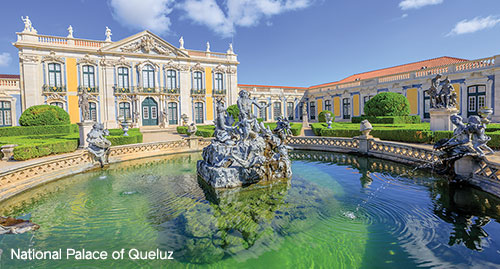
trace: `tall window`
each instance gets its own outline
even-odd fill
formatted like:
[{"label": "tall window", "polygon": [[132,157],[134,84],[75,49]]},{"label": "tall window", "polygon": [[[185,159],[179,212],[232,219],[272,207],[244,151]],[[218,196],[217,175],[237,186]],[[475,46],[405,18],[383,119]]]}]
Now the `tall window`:
[{"label": "tall window", "polygon": [[214,78],[214,82],[215,90],[219,91],[223,90],[223,74],[221,73],[216,73]]},{"label": "tall window", "polygon": [[294,120],[294,103],[292,102],[288,102],[287,104],[287,108],[288,120]]},{"label": "tall window", "polygon": [[8,126],[12,126],[12,122],[11,103],[7,101],[0,101],[0,127]]},{"label": "tall window", "polygon": [[176,70],[170,70],[172,69],[168,70],[167,71],[167,89],[176,89],[177,87],[177,83],[176,74],[177,74]]},{"label": "tall window", "polygon": [[63,109],[64,109],[64,104],[61,102],[51,102],[50,105],[58,106],[59,107]]},{"label": "tall window", "polygon": [[84,65],[83,68],[83,86],[85,87],[94,88],[95,86],[95,76],[94,67],[89,65]]},{"label": "tall window", "polygon": [[49,86],[54,87],[60,87],[62,86],[61,73],[61,65],[56,63],[49,63],[48,66],[49,82]]},{"label": "tall window", "polygon": [[90,112],[91,120],[96,122],[97,120],[97,107],[96,103],[92,102],[89,103],[89,108]]},{"label": "tall window", "polygon": [[178,114],[177,103],[175,102],[172,102],[168,103],[168,116],[169,124],[178,124]]},{"label": "tall window", "polygon": [[267,121],[267,112],[266,114],[267,106],[266,108],[267,103],[265,102],[259,102],[260,106],[262,107],[259,111],[259,118],[261,118],[265,121]]},{"label": "tall window", "polygon": [[118,87],[121,88],[129,88],[129,69],[125,67],[119,67],[118,70]]},{"label": "tall window", "polygon": [[129,119],[131,118],[130,103],[126,102],[120,102],[119,105],[119,118],[122,119]]},{"label": "tall window", "polygon": [[423,98],[424,99],[423,106],[424,118],[430,118],[430,112],[429,114],[430,108],[430,97],[427,92],[424,91]]},{"label": "tall window", "polygon": [[195,71],[193,74],[193,89],[199,90],[203,88],[202,81],[202,72],[198,71]]},{"label": "tall window", "polygon": [[473,86],[469,86],[467,90],[467,108],[468,116],[474,115],[478,115],[478,111],[482,108],[486,106],[486,86],[484,85],[477,85]]},{"label": "tall window", "polygon": [[310,101],[310,106],[309,109],[310,107],[309,111],[310,117],[311,120],[315,120],[316,111],[315,102],[313,101],[311,103]]},{"label": "tall window", "polygon": [[350,98],[344,98],[343,101],[343,118],[345,119],[349,119],[350,117]]},{"label": "tall window", "polygon": [[143,88],[154,88],[155,86],[155,81],[154,76],[155,78],[155,72],[153,66],[149,65],[144,66],[144,67],[142,71],[143,84]]},{"label": "tall window", "polygon": [[331,100],[325,100],[325,110],[330,111],[332,111],[331,104]]},{"label": "tall window", "polygon": [[274,120],[278,120],[279,119],[277,118],[282,116],[281,106],[281,102],[276,102],[275,101],[274,106],[273,112]]},{"label": "tall window", "polygon": [[202,102],[196,102],[195,105],[195,123],[198,124],[203,123],[204,119],[203,104]]}]

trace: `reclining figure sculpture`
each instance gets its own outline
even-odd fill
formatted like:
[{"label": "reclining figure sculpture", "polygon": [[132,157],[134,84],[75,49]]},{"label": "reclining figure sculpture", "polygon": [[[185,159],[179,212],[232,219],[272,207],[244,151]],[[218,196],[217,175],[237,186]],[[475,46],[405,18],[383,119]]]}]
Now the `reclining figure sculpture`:
[{"label": "reclining figure sculpture", "polygon": [[292,148],[286,145],[286,139],[291,136],[290,123],[279,116],[276,129],[271,130],[258,121],[251,111],[251,106],[255,105],[260,109],[264,109],[269,106],[262,106],[252,99],[247,91],[241,90],[237,102],[239,111],[238,122],[228,113],[221,102],[217,103],[214,138],[211,144],[203,149],[203,160],[198,161],[197,168],[199,176],[214,188],[229,188],[241,186],[263,181],[269,181],[288,178],[292,177],[291,166],[288,151]]}]

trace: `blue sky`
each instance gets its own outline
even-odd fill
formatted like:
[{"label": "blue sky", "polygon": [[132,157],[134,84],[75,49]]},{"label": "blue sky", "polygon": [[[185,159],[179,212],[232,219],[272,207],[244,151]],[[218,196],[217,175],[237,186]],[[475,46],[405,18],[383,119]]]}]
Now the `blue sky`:
[{"label": "blue sky", "polygon": [[3,1],[0,19],[0,74],[19,74],[17,49],[10,44],[16,40],[15,32],[22,31],[24,26],[21,17],[28,15],[39,34],[66,36],[68,25],[72,25],[75,37],[103,40],[106,25],[111,28],[114,41],[127,37],[144,29],[149,29],[177,47],[180,35],[184,37],[186,48],[204,50],[206,42],[210,41],[212,51],[226,52],[229,42],[234,42],[234,49],[241,63],[238,70],[239,83],[293,86],[307,86],[339,80],[352,74],[442,56],[450,56],[471,59],[493,56],[500,53],[500,1],[495,0],[221,0],[53,0],[47,1],[25,0],[21,1]]}]

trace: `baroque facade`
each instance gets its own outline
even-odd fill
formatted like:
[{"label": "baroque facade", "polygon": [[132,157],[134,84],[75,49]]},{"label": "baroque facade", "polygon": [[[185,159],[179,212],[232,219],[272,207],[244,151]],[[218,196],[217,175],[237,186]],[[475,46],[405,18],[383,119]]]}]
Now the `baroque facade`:
[{"label": "baroque facade", "polygon": [[180,48],[176,47],[149,31],[144,31],[116,42],[111,41],[111,31],[107,28],[105,41],[87,40],[72,37],[72,27],[68,37],[57,37],[38,34],[34,29],[27,27],[23,32],[17,33],[17,41],[13,44],[19,51],[21,106],[22,111],[33,105],[47,104],[60,106],[68,112],[72,123],[80,122],[81,118],[78,102],[78,94],[85,88],[90,95],[90,107],[92,119],[104,123],[107,128],[117,128],[120,120],[129,119],[137,126],[180,125],[181,114],[186,114],[190,121],[200,124],[213,123],[216,101],[220,100],[227,105],[235,103],[237,98],[237,57],[231,46],[226,53],[211,52],[207,43],[207,51],[200,51],[185,49],[183,39],[179,40]]}]

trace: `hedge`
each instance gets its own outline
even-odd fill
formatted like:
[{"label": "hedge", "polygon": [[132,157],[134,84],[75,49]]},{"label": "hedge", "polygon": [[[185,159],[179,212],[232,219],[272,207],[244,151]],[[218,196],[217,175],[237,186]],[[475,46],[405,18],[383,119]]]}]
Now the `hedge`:
[{"label": "hedge", "polygon": [[398,93],[390,92],[383,92],[376,95],[367,102],[364,107],[365,114],[368,116],[408,116],[410,113],[410,105],[408,99],[404,96]]},{"label": "hedge", "polygon": [[[198,126],[197,127],[197,131],[195,134],[196,136],[209,137],[213,137],[215,129],[215,125],[200,125]],[[302,123],[291,123],[291,128],[290,128],[293,135],[296,136],[300,135],[302,127]],[[187,126],[177,126],[177,133],[182,134],[187,134]],[[265,126],[269,126],[271,130],[275,128],[276,128],[276,123],[264,123]]]},{"label": "hedge", "polygon": [[70,125],[56,125],[34,126],[25,126],[3,127],[0,128],[0,137],[15,136],[35,135],[54,134],[66,134],[78,132],[78,127],[75,123]]},{"label": "hedge", "polygon": [[326,122],[326,115],[327,113],[330,114],[332,121],[332,123],[335,119],[335,118],[334,114],[331,111],[327,110],[324,110],[320,112],[318,116],[318,122]]},{"label": "hedge", "polygon": [[417,124],[421,123],[421,119],[420,116],[416,115],[408,116],[368,116],[364,115],[362,116],[356,117],[352,117],[351,119],[352,123],[359,123],[364,120],[367,119],[370,123],[375,124]]},{"label": "hedge", "polygon": [[58,141],[56,140],[54,141],[46,142],[38,144],[26,145],[21,145],[14,148],[13,157],[16,160],[21,161],[34,158],[46,156],[52,154],[64,153],[71,152],[75,151],[78,147],[78,140],[62,140]]},{"label": "hedge", "polygon": [[35,105],[37,106],[32,106],[25,110],[20,117],[19,121],[20,125],[25,126],[32,126],[55,125],[61,125],[70,124],[70,120],[69,115],[65,110],[57,106],[49,105]]},{"label": "hedge", "polygon": [[138,128],[133,128],[128,131],[129,136],[123,136],[123,131],[120,129],[113,129],[109,130],[110,134],[110,135],[105,137],[111,142],[112,146],[141,143],[143,142],[143,135],[139,130]]}]

